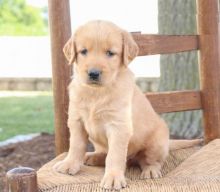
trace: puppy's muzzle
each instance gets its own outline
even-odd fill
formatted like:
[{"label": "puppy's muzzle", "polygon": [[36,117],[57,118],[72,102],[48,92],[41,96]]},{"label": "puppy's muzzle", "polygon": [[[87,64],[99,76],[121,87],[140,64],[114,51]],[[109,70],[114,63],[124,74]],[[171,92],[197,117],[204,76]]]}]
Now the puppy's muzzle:
[{"label": "puppy's muzzle", "polygon": [[100,79],[101,75],[101,71],[98,69],[93,68],[89,70],[88,71],[88,75],[89,81],[96,82],[98,82]]}]

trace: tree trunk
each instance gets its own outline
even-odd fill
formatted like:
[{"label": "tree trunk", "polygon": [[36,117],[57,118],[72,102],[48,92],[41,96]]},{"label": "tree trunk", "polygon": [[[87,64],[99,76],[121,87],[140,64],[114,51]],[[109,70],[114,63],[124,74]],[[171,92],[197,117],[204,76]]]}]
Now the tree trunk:
[{"label": "tree trunk", "polygon": [[[199,75],[198,68],[197,51],[188,52],[175,54],[163,55],[160,58],[160,62],[161,76],[159,86],[159,91],[190,90],[199,89]],[[196,34],[196,0],[158,0],[159,16],[158,20],[159,26],[159,34],[178,35],[183,35]],[[170,127],[170,131],[171,137],[182,138],[193,138],[198,137],[202,135],[201,120],[201,111],[190,111],[188,112],[182,112],[166,114],[162,115]]]}]

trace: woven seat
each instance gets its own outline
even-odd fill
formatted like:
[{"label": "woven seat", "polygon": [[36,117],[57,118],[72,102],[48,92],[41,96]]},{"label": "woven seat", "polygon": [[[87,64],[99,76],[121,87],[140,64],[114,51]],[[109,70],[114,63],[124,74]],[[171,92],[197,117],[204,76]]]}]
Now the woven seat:
[{"label": "woven seat", "polygon": [[[216,139],[203,147],[195,147],[171,151],[162,169],[162,173],[163,177],[159,179],[152,179],[140,180],[140,169],[132,167],[132,168],[126,170],[126,178],[129,186],[121,191],[182,191],[180,192],[189,191],[220,191],[220,139]],[[64,153],[42,167],[38,172],[38,180],[39,190],[42,192],[58,192],[93,191],[103,191],[99,186],[99,183],[104,173],[104,168],[102,167],[83,166],[82,170],[78,174],[73,176],[57,173],[52,170],[52,166],[58,161],[64,158],[66,154]]]}]

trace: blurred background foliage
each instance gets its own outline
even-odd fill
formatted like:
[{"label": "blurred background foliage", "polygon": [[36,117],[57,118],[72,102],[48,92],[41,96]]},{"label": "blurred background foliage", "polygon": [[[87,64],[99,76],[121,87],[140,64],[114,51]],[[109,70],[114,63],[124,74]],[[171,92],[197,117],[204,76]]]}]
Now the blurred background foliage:
[{"label": "blurred background foliage", "polygon": [[30,5],[27,4],[25,0],[0,0],[0,35],[9,35],[18,36],[22,35],[27,36],[34,36],[47,35],[48,33],[48,22],[47,11],[48,13],[47,7],[43,8],[34,7]]}]

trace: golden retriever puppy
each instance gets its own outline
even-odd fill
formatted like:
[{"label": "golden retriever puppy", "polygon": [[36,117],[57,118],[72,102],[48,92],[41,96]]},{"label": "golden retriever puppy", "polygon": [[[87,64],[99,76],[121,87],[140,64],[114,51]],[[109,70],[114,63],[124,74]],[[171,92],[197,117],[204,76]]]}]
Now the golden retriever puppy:
[{"label": "golden retriever puppy", "polygon": [[[168,154],[169,148],[169,132],[166,123],[158,116],[145,96],[136,85],[133,73],[129,70],[128,65],[138,54],[138,47],[130,34],[110,22],[102,21],[92,21],[80,27],[64,46],[64,53],[70,64],[74,63],[74,77],[69,86],[69,111],[68,126],[70,130],[70,146],[68,154],[64,160],[54,165],[54,169],[59,172],[74,175],[80,170],[80,166],[84,163],[88,165],[105,165],[105,173],[100,186],[107,189],[119,189],[126,186],[126,182],[124,174],[127,160],[138,163],[142,170],[141,179],[161,177],[161,167]],[[95,152],[86,153],[86,148],[88,141],[92,142],[95,148]]]}]

